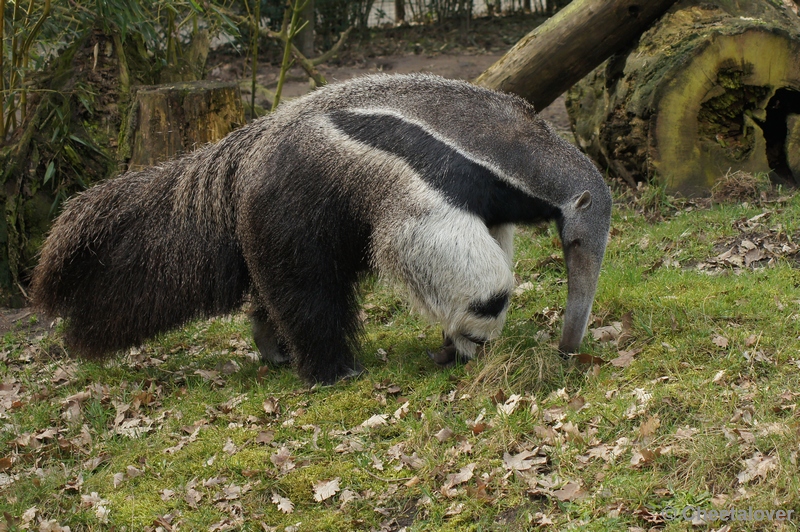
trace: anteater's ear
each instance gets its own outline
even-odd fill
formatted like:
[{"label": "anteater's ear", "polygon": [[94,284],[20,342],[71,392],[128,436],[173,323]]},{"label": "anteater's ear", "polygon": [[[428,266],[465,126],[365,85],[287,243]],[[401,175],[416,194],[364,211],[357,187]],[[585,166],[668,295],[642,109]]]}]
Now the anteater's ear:
[{"label": "anteater's ear", "polygon": [[575,200],[574,207],[576,211],[579,211],[590,207],[592,203],[591,193],[587,190],[586,190]]}]

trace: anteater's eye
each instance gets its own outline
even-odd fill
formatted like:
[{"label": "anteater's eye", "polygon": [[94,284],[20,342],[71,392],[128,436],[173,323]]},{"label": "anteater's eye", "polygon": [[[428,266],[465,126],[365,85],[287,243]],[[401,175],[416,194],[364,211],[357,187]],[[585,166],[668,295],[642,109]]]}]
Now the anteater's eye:
[{"label": "anteater's eye", "polygon": [[582,243],[581,239],[576,239],[571,242],[571,247],[579,247]]}]

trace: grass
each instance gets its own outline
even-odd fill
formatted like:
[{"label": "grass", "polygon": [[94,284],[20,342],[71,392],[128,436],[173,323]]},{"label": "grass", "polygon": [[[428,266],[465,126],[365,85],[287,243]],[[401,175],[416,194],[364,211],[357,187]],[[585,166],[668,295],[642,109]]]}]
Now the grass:
[{"label": "grass", "polygon": [[[440,345],[440,331],[407,311],[398,291],[373,278],[365,284],[363,298],[366,320],[362,359],[368,371],[362,378],[331,387],[307,389],[288,368],[260,367],[243,315],[197,322],[107,361],[76,361],[66,356],[58,335],[34,320],[3,337],[0,364],[0,530],[44,529],[97,530],[400,530],[591,530],[694,529],[688,521],[663,519],[659,512],[684,508],[786,510],[800,508],[798,393],[800,386],[800,271],[795,247],[800,236],[800,195],[708,206],[667,198],[660,190],[646,190],[619,202],[590,327],[624,323],[617,341],[586,340],[583,349],[596,363],[561,362],[555,350],[567,288],[555,227],[521,228],[517,235],[516,273],[528,289],[514,297],[504,333],[479,361],[445,370],[433,366],[424,351]],[[789,251],[741,267],[712,260],[745,239],[761,246],[781,241]],[[800,517],[791,522],[734,522],[733,530],[794,530]],[[324,482],[339,479],[332,496],[315,495]],[[629,350],[636,353],[628,364],[608,363]],[[291,514],[278,509],[282,497],[292,502]],[[707,526],[718,529],[726,523],[718,520]]]}]

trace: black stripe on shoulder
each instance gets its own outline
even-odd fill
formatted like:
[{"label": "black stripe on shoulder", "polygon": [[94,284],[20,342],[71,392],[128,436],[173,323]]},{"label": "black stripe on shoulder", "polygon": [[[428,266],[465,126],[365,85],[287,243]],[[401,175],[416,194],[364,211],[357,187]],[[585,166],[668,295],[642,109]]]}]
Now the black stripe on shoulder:
[{"label": "black stripe on shoulder", "polygon": [[338,129],[355,140],[403,159],[433,188],[442,193],[452,205],[478,215],[489,225],[508,223],[530,223],[557,218],[560,214],[559,209],[543,200],[532,197],[507,183],[489,169],[468,159],[451,146],[435,137],[423,128],[400,117],[388,114],[378,113],[371,114],[340,110],[329,113],[331,120]]}]

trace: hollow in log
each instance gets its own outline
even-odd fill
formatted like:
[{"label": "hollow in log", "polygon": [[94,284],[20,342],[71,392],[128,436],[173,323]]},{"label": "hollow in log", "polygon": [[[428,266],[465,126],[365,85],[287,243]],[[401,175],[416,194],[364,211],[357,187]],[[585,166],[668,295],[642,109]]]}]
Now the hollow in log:
[{"label": "hollow in log", "polygon": [[731,171],[770,172],[774,181],[793,184],[800,183],[800,46],[800,19],[790,10],[777,8],[766,0],[750,1],[747,13],[737,9],[738,2],[721,0],[722,7],[705,4],[682,3],[646,32],[628,54],[612,58],[568,92],[567,106],[577,141],[596,161],[630,183],[658,179],[670,191],[692,195],[707,194],[717,178]]}]

